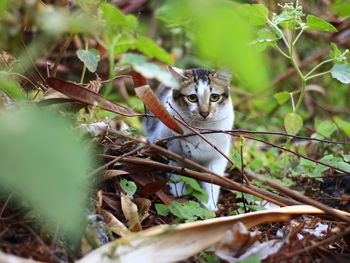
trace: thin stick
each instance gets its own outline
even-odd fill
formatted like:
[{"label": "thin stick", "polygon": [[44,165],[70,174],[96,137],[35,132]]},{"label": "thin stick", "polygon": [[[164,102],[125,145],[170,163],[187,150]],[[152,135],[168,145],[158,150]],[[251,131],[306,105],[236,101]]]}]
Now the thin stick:
[{"label": "thin stick", "polygon": [[[214,176],[215,178],[209,175],[207,175],[212,180],[208,183],[213,183],[218,184],[215,183],[218,177],[220,181],[224,181],[228,185],[232,186],[227,188],[243,192],[254,195],[261,198],[273,203],[277,204],[281,206],[285,206],[285,203],[277,200],[274,200],[260,191],[256,191],[252,188],[248,186],[243,186],[223,176],[218,175],[207,168],[188,159],[175,153],[169,151],[155,144],[143,141],[139,139],[119,132],[107,130],[112,133],[135,141],[141,143],[145,144],[155,149],[165,155],[176,160],[178,160],[197,169],[201,170]],[[198,174],[203,174],[202,172]]]},{"label": "thin stick", "polygon": [[246,174],[250,177],[254,179],[264,183],[280,191],[280,192],[292,197],[301,202],[318,208],[335,217],[341,220],[350,224],[350,217],[348,217],[337,212],[333,209],[325,205],[306,196],[298,192],[292,190],[287,187],[284,186],[269,179],[263,177],[259,175],[248,169],[245,169]]},{"label": "thin stick", "polygon": [[308,247],[306,247],[297,251],[285,254],[286,258],[294,258],[294,257],[304,253],[307,253],[312,251],[323,246],[334,243],[336,240],[340,239],[345,236],[349,234],[350,234],[350,227],[347,227],[346,229],[342,231],[338,234],[330,237],[314,244]]}]

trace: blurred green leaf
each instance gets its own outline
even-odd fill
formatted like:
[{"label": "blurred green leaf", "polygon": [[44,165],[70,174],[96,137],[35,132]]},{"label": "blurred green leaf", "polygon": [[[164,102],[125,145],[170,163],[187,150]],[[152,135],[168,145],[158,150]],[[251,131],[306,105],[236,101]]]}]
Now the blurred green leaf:
[{"label": "blurred green leaf", "polygon": [[51,228],[56,229],[57,225],[72,239],[77,241],[84,228],[85,201],[88,197],[87,174],[92,167],[91,157],[92,153],[77,138],[68,122],[51,113],[28,108],[14,113],[2,114],[0,118],[0,180],[2,185],[14,192],[22,199],[30,203],[39,215],[53,224]]},{"label": "blurred green leaf", "polygon": [[155,58],[160,61],[170,65],[171,65],[175,64],[167,52],[156,44],[154,41],[148,38],[144,37],[139,37],[136,41],[136,46],[137,50],[141,51],[143,54],[150,58]]},{"label": "blurred green leaf", "polygon": [[282,37],[277,36],[274,32],[267,28],[262,28],[264,29],[260,29],[257,33],[257,37],[256,40],[253,41],[252,44],[258,47],[258,50],[263,50],[268,46],[273,46],[275,45],[277,40],[281,38]]},{"label": "blurred green leaf", "polygon": [[338,117],[335,117],[334,120],[341,130],[350,138],[350,122],[344,120]]},{"label": "blurred green leaf", "polygon": [[169,207],[167,205],[163,204],[155,204],[155,207],[158,214],[162,216],[167,216],[169,212]]},{"label": "blurred green leaf", "polygon": [[197,45],[199,53],[204,57],[217,63],[220,67],[227,66],[233,70],[239,77],[243,85],[247,87],[249,90],[258,91],[267,86],[267,73],[260,53],[253,46],[249,44],[253,42],[253,37],[255,29],[249,25],[243,17],[239,15],[235,5],[228,2],[220,2],[200,1],[200,3],[196,1],[191,2],[192,8],[198,16],[198,20],[195,29],[195,41]]},{"label": "blurred green leaf", "polygon": [[342,53],[341,52],[335,43],[330,43],[330,44],[332,48],[332,49],[329,53],[330,58],[334,58],[340,56]]},{"label": "blurred green leaf", "polygon": [[287,102],[290,98],[290,93],[286,91],[282,91],[284,92],[279,92],[273,95],[273,97],[277,100],[278,104],[282,105]]},{"label": "blurred green leaf", "polygon": [[6,10],[8,6],[9,2],[9,0],[1,0],[0,3],[0,18],[1,16]]},{"label": "blurred green leaf", "polygon": [[238,12],[247,18],[249,23],[252,25],[258,26],[261,25],[265,25],[267,22],[268,14],[268,10],[264,5],[258,4],[244,4],[238,7]]},{"label": "blurred green leaf", "polygon": [[177,83],[173,76],[166,70],[162,68],[156,64],[155,63],[147,62],[142,56],[134,54],[126,54],[121,58],[120,63],[120,64],[124,65],[126,64],[131,65],[134,69],[145,77],[150,79],[154,78],[158,80],[165,85],[171,87],[177,87]]},{"label": "blurred green leaf", "polygon": [[287,133],[295,135],[296,134],[299,132],[303,125],[303,120],[301,116],[299,114],[295,113],[289,113],[285,116],[284,121],[284,126],[286,130]]},{"label": "blurred green leaf", "polygon": [[116,6],[106,3],[104,3],[100,5],[100,10],[102,14],[102,19],[104,19],[108,28],[119,28],[121,27],[126,28],[132,30],[136,28],[138,24],[136,19],[135,16],[131,15],[126,15],[119,10]]},{"label": "blurred green leaf", "polygon": [[137,189],[137,188],[136,184],[132,181],[126,180],[127,179],[123,179],[120,181],[120,185],[123,191],[132,196],[133,195],[134,195]]},{"label": "blurred green leaf", "polygon": [[215,217],[215,213],[213,211],[209,211],[206,207],[201,207],[199,203],[193,201],[189,201],[182,203],[176,201],[172,201],[172,203],[168,206],[167,206],[160,204],[156,204],[156,208],[158,213],[161,215],[167,215],[169,212],[178,217],[182,219],[189,220],[193,221],[198,219],[199,218],[204,219],[213,218]]},{"label": "blurred green leaf", "polygon": [[322,139],[324,138],[328,138],[337,130],[337,126],[333,122],[329,121],[324,121],[320,122],[317,122],[315,126],[315,128],[318,134],[317,133],[316,138]]},{"label": "blurred green leaf", "polygon": [[342,3],[333,4],[333,9],[338,15],[342,16],[346,16],[350,15],[350,2],[348,1],[346,1]]},{"label": "blurred green leaf", "polygon": [[26,97],[24,93],[23,92],[22,88],[17,81],[11,80],[6,77],[2,77],[0,73],[0,91],[2,90],[12,98],[15,99],[23,99]]},{"label": "blurred green leaf", "polygon": [[338,80],[343,83],[348,84],[350,83],[350,65],[348,64],[336,64],[332,67],[331,72],[332,77]]},{"label": "blurred green leaf", "polygon": [[334,26],[320,18],[312,15],[308,15],[306,19],[307,21],[306,25],[308,30],[313,30],[330,31],[336,32],[338,31]]},{"label": "blurred green leaf", "polygon": [[246,258],[238,261],[237,263],[260,263],[261,261],[259,257],[260,256],[250,256]]},{"label": "blurred green leaf", "polygon": [[100,58],[99,51],[95,49],[84,50],[80,49],[76,51],[78,58],[83,62],[90,72],[95,72],[97,68],[98,64],[99,60],[100,62]]}]

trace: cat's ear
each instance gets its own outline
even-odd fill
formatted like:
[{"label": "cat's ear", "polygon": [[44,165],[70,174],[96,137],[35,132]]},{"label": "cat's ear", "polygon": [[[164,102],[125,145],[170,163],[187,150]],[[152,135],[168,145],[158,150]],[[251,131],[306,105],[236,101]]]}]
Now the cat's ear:
[{"label": "cat's ear", "polygon": [[221,69],[216,71],[215,71],[213,75],[214,77],[222,80],[228,82],[226,83],[230,83],[232,78],[231,74],[226,70]]},{"label": "cat's ear", "polygon": [[168,70],[176,79],[176,80],[180,81],[181,80],[186,79],[189,77],[185,76],[185,70],[179,68],[168,66]]}]

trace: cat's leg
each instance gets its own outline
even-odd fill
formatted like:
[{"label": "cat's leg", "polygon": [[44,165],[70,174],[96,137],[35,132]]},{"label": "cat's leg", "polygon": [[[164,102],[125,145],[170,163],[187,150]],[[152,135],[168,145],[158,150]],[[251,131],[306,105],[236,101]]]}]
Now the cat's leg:
[{"label": "cat's leg", "polygon": [[[171,180],[169,181],[170,191],[173,196],[178,197],[182,196],[184,195],[186,190],[185,183],[181,180],[179,175],[173,174],[167,174],[170,175]],[[173,166],[177,166],[176,162],[171,161],[170,160],[169,165]]]},{"label": "cat's leg", "polygon": [[[213,184],[205,182],[200,183],[208,195],[208,202],[204,203],[204,202],[201,203],[209,209],[209,210],[214,211],[218,209],[217,204],[218,206],[218,202],[220,191],[220,186]],[[218,158],[213,160],[207,165],[206,165],[209,169],[219,175],[224,176],[224,174],[227,162],[224,158]],[[210,175],[213,176],[215,175]]]}]

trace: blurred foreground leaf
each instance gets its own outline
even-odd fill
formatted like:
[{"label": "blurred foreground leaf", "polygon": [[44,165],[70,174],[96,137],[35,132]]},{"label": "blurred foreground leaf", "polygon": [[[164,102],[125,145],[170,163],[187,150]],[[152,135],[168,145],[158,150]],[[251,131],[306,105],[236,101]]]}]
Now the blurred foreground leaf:
[{"label": "blurred foreground leaf", "polygon": [[175,89],[178,85],[177,82],[170,72],[169,72],[158,65],[154,63],[148,62],[141,56],[140,55],[132,54],[125,54],[119,62],[123,65],[128,64],[132,66],[134,70],[142,74],[145,78],[152,79],[154,78],[158,80],[165,85],[171,87],[175,87]]},{"label": "blurred foreground leaf", "polygon": [[256,29],[249,25],[244,14],[251,9],[254,13],[253,23],[258,24],[262,24],[266,21],[267,9],[263,6],[257,5],[247,6],[243,6],[241,11],[239,11],[238,4],[230,1],[219,1],[195,0],[191,1],[181,0],[175,1],[168,1],[163,5],[158,13],[158,18],[165,22],[180,25],[185,24],[185,28],[193,37],[193,41],[197,49],[198,55],[214,63],[218,67],[228,67],[239,76],[239,79],[244,86],[252,91],[261,91],[267,84],[267,68],[264,64],[261,55],[251,43],[253,42]]},{"label": "blurred foreground leaf", "polygon": [[15,193],[17,197],[30,204],[43,219],[50,221],[54,230],[58,226],[72,241],[77,240],[84,227],[84,209],[87,192],[87,173],[92,164],[90,151],[80,142],[69,126],[68,122],[51,113],[31,109],[28,109],[0,115],[0,182],[3,188]]}]

